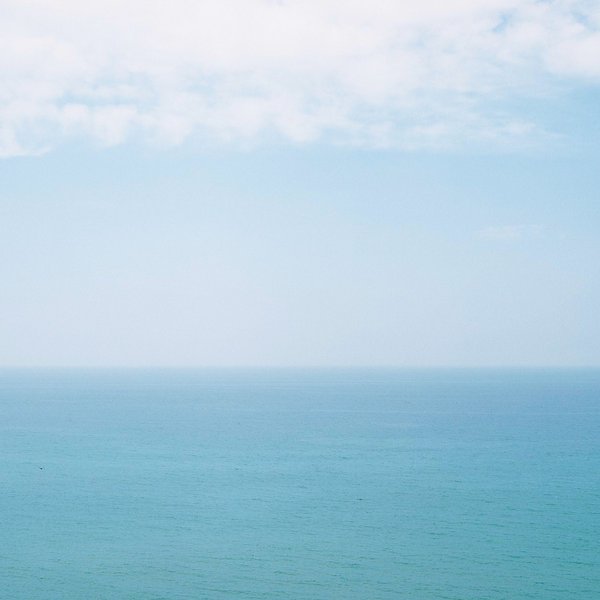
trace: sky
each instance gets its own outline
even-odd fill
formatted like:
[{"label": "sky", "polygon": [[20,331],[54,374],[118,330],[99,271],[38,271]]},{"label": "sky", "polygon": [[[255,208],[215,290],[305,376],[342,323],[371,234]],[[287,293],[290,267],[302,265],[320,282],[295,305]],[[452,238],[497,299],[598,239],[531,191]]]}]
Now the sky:
[{"label": "sky", "polygon": [[423,0],[419,3],[381,0],[195,0],[147,1],[0,0],[0,366],[526,366],[600,366],[600,2],[581,0]]}]

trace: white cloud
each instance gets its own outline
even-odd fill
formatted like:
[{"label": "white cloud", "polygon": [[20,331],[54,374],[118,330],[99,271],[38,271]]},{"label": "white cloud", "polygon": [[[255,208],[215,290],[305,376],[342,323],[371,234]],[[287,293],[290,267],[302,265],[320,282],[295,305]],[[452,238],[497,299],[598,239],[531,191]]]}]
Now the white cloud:
[{"label": "white cloud", "polygon": [[469,140],[506,144],[535,136],[539,126],[502,107],[503,101],[533,93],[555,81],[600,82],[600,2],[581,0],[369,0],[85,0],[0,0],[0,156],[8,156],[41,151],[73,136],[88,136],[103,144],[117,144],[135,136],[157,143],[176,144],[193,135],[222,142],[256,141],[266,136],[279,136],[299,143],[324,138],[337,142],[383,146],[441,146]]}]

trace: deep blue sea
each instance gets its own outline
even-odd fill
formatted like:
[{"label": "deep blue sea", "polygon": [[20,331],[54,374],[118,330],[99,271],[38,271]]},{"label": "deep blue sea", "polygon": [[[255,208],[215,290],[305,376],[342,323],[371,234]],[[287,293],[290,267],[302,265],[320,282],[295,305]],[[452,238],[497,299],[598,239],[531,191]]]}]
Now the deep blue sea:
[{"label": "deep blue sea", "polygon": [[13,600],[304,599],[591,600],[600,597],[600,370],[4,370],[0,372],[0,598]]}]

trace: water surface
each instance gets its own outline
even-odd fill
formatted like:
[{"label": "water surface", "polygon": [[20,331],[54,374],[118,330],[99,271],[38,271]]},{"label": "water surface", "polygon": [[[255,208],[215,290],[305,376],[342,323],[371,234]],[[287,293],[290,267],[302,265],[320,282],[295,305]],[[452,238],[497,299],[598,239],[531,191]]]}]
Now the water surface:
[{"label": "water surface", "polygon": [[0,597],[13,600],[164,599],[328,599],[588,600],[600,593],[600,376],[599,370],[90,370],[0,371]]}]

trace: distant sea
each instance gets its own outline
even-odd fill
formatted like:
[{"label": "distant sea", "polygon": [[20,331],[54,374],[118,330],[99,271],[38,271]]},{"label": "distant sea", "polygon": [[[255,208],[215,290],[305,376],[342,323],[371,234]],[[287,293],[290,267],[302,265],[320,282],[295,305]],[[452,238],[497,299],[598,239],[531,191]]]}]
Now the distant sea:
[{"label": "distant sea", "polygon": [[194,600],[198,599],[447,600],[592,600],[600,597],[600,370],[275,370],[0,370],[0,598],[10,600]]}]

